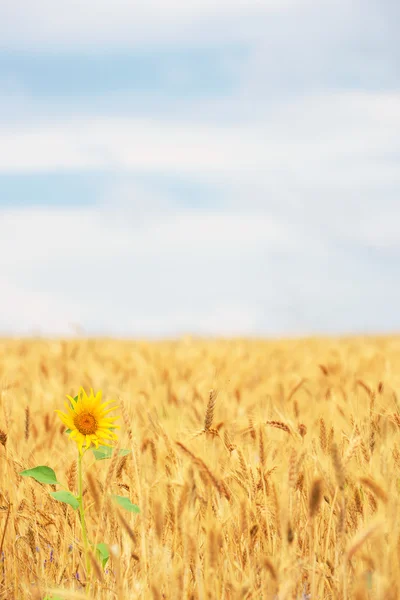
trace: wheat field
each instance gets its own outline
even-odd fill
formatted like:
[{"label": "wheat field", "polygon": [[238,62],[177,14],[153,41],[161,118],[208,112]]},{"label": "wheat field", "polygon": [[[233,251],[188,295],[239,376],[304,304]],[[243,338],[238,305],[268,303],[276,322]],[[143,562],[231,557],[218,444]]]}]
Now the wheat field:
[{"label": "wheat field", "polygon": [[[399,516],[400,476],[400,337],[297,340],[293,341],[199,340],[187,337],[175,342],[139,342],[104,340],[0,340],[0,598],[5,600],[59,598],[204,600],[211,599],[400,599],[400,535]],[[69,490],[76,493],[77,450],[54,411],[63,407],[66,394],[75,394],[80,386],[103,390],[104,397],[118,400],[120,424],[118,447],[110,459],[96,460],[91,450],[85,456],[84,494],[89,538],[93,544],[103,542],[111,556],[104,568],[94,552],[90,552],[90,570],[85,565],[78,512],[49,495],[56,488],[20,475],[21,471],[40,465],[49,465]],[[141,509],[139,514],[127,512],[110,500],[112,495],[126,496]]]}]

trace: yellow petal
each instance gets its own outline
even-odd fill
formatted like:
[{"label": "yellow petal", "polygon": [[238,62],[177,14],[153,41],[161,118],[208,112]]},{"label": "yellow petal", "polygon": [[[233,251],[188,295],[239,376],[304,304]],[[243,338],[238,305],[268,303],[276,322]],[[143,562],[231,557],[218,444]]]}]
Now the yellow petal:
[{"label": "yellow petal", "polygon": [[[111,412],[112,412],[118,408],[120,407],[117,406],[115,407],[114,407],[104,411],[102,411],[102,416],[104,416],[110,413]],[[120,418],[118,417],[113,417],[116,418]]]},{"label": "yellow petal", "polygon": [[[101,408],[103,411],[104,407],[105,407],[114,402],[116,401],[114,400],[111,400],[107,401],[101,404]],[[117,407],[119,406],[115,407],[115,408],[119,408]]]}]

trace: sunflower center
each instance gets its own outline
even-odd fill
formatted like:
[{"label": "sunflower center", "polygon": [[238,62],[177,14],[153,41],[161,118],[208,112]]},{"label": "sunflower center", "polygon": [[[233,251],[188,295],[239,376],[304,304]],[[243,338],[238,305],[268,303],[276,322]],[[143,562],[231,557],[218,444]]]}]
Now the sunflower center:
[{"label": "sunflower center", "polygon": [[75,426],[81,434],[86,435],[90,435],[95,433],[97,429],[97,421],[93,415],[93,414],[87,412],[84,412],[74,417],[74,423]]}]

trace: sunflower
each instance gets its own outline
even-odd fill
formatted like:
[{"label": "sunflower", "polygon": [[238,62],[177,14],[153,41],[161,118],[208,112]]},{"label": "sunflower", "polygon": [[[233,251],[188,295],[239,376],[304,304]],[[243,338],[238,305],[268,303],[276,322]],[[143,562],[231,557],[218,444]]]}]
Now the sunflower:
[{"label": "sunflower", "polygon": [[69,437],[76,442],[81,454],[93,444],[97,449],[99,445],[111,446],[110,441],[117,440],[117,436],[113,430],[120,428],[113,423],[119,417],[106,417],[110,412],[114,411],[117,407],[107,408],[114,400],[102,403],[102,393],[100,390],[95,396],[92,388],[89,396],[82,387],[80,389],[77,398],[67,396],[69,403],[65,403],[67,414],[60,411],[56,410],[60,418],[69,430]]}]

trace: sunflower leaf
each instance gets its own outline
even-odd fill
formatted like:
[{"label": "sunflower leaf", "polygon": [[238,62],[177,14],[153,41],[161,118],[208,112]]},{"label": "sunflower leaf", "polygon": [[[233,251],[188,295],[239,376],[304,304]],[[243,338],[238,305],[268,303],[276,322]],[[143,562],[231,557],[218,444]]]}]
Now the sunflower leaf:
[{"label": "sunflower leaf", "polygon": [[47,466],[39,466],[37,467],[20,472],[20,475],[26,477],[32,477],[37,481],[41,483],[50,484],[57,484],[59,483],[56,477],[54,470]]},{"label": "sunflower leaf", "polygon": [[[94,455],[97,461],[111,458],[114,448],[106,446],[99,446],[97,449],[95,448],[92,449]],[[120,456],[125,456],[129,454],[130,454],[130,450],[126,449],[121,449],[118,454]]]},{"label": "sunflower leaf", "polygon": [[71,492],[65,491],[55,491],[57,492],[52,492],[50,495],[55,499],[61,502],[65,503],[69,505],[75,510],[79,508],[79,503],[77,499]]},{"label": "sunflower leaf", "polygon": [[96,546],[96,551],[97,555],[102,565],[104,569],[110,557],[109,550],[107,544],[103,543],[98,543]]},{"label": "sunflower leaf", "polygon": [[70,434],[72,430],[71,429],[67,429],[63,432],[66,434]]},{"label": "sunflower leaf", "polygon": [[130,499],[126,497],[115,495],[113,495],[113,499],[124,509],[134,513],[139,513],[140,511],[139,507],[136,505],[131,503]]},{"label": "sunflower leaf", "polygon": [[131,451],[128,449],[121,449],[119,452],[119,456],[124,456],[129,455]]},{"label": "sunflower leaf", "polygon": [[112,447],[104,446],[99,446],[97,449],[93,447],[93,453],[97,461],[98,460],[102,460],[106,459],[111,458],[113,450],[113,448]]}]

